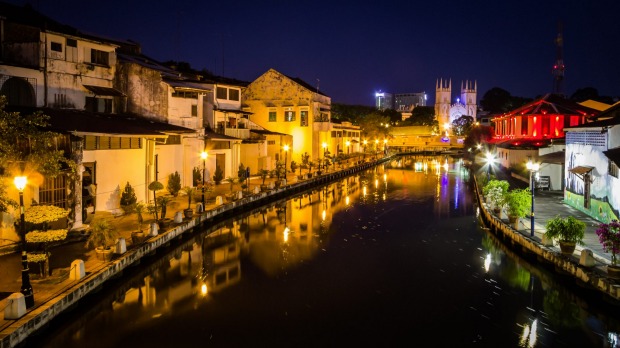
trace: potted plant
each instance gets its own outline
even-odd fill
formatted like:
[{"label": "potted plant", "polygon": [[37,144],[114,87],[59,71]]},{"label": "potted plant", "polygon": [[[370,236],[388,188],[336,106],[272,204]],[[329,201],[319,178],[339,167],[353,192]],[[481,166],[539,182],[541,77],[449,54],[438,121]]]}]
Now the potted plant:
[{"label": "potted plant", "polygon": [[296,162],[293,159],[290,164],[290,167],[291,173],[295,173],[296,170],[298,166]]},{"label": "potted plant", "polygon": [[127,214],[129,214],[132,212],[137,201],[137,197],[136,196],[135,191],[128,181],[127,182],[122,193],[121,192],[120,205],[121,209]]},{"label": "potted plant", "polygon": [[620,277],[620,268],[617,263],[617,255],[620,251],[620,222],[617,220],[613,220],[609,223],[600,223],[597,229],[596,233],[598,236],[604,252],[611,252],[611,264],[607,266],[608,273],[615,278]]},{"label": "potted plant", "polygon": [[179,192],[181,188],[181,180],[180,175],[177,170],[175,172],[170,174],[168,179],[167,188],[168,192],[174,197],[177,197]]},{"label": "potted plant", "polygon": [[153,191],[153,199],[155,207],[155,220],[158,221],[158,212],[156,192],[163,189],[164,188],[163,184],[158,181],[152,181],[148,186],[149,190]]},{"label": "potted plant", "polygon": [[525,189],[518,189],[510,190],[505,196],[505,200],[509,222],[512,224],[514,229],[518,229],[518,224],[519,218],[524,218],[531,209],[531,193],[528,187]]},{"label": "potted plant", "polygon": [[489,190],[487,197],[492,208],[495,214],[499,216],[503,208],[506,203],[505,198],[506,200],[506,192],[500,187],[494,187]]},{"label": "potted plant", "polygon": [[487,203],[489,203],[489,194],[492,189],[496,188],[500,188],[503,193],[507,193],[509,189],[509,185],[508,181],[504,180],[499,180],[493,179],[484,185],[482,191],[483,191],[483,195],[487,198]]},{"label": "potted plant", "polygon": [[547,221],[546,226],[545,236],[550,239],[557,239],[559,242],[562,254],[567,255],[572,255],[577,244],[584,245],[583,240],[585,233],[585,223],[571,216],[562,219],[559,215]]},{"label": "potted plant", "polygon": [[193,210],[191,208],[191,204],[195,190],[194,188],[189,186],[185,186],[182,190],[187,196],[188,201],[188,205],[186,209],[183,210],[185,218],[192,218],[193,214]]},{"label": "potted plant", "polygon": [[265,183],[266,178],[269,176],[269,170],[264,169],[260,169],[258,173],[261,179],[262,179],[261,190],[262,191],[266,191],[267,189],[267,187]]},{"label": "potted plant", "polygon": [[166,220],[167,206],[172,200],[172,197],[167,195],[162,195],[164,196],[158,196],[156,200],[160,207],[160,210],[161,214],[158,223],[160,226],[160,228],[163,228]]},{"label": "potted plant", "polygon": [[137,217],[138,227],[138,231],[131,231],[132,244],[137,244],[143,242],[146,238],[145,234],[142,229],[142,225],[144,221],[143,214],[147,209],[147,206],[142,202],[137,202],[132,206],[133,208],[132,212],[136,213]]},{"label": "potted plant", "polygon": [[220,166],[216,166],[216,168],[213,176],[213,180],[217,186],[218,185],[219,185],[223,179],[224,178],[224,174],[223,171]]},{"label": "potted plant", "polygon": [[116,241],[118,234],[112,224],[106,219],[95,220],[91,225],[91,231],[86,243],[86,248],[95,247],[97,258],[103,261],[110,261],[113,253],[112,246]]}]

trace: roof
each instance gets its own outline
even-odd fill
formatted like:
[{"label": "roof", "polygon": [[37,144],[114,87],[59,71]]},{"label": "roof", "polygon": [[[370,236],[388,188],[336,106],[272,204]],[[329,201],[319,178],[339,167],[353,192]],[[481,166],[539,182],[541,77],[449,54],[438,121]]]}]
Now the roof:
[{"label": "roof", "polygon": [[210,128],[205,128],[205,132],[204,137],[205,139],[218,140],[240,140],[242,139],[238,138],[219,133],[218,133],[214,131]]},{"label": "roof", "polygon": [[251,133],[254,133],[264,135],[276,135],[285,136],[289,136],[289,134],[271,131],[264,129],[250,129]]},{"label": "roof", "polygon": [[534,116],[544,114],[548,114],[553,115],[557,114],[568,115],[580,115],[588,117],[593,117],[601,112],[598,110],[584,106],[576,102],[564,98],[556,94],[546,94],[546,95],[527,104],[509,112],[496,116],[501,118],[515,116]]},{"label": "roof", "polygon": [[90,91],[94,94],[100,96],[126,96],[124,93],[114,88],[90,85],[83,85],[86,89]]},{"label": "roof", "polygon": [[565,151],[558,151],[556,152],[548,153],[544,155],[538,157],[538,160],[543,163],[556,164],[564,164],[565,162]]},{"label": "roof", "polygon": [[180,80],[164,79],[164,82],[177,90],[205,92],[213,90],[209,88],[204,84],[196,82],[186,81]]},{"label": "roof", "polygon": [[84,36],[81,32],[75,28],[56,21],[38,12],[30,5],[19,6],[0,1],[0,16],[7,21],[20,24],[38,28],[42,31],[50,31],[75,36]]},{"label": "roof", "polygon": [[603,155],[604,153],[606,157],[613,162],[618,166],[620,166],[620,147],[617,147],[617,148],[606,150],[608,151],[603,151]]},{"label": "roof", "polygon": [[579,103],[580,104],[587,107],[601,111],[603,111],[609,108],[611,105],[593,100],[590,99]]},{"label": "roof", "polygon": [[594,168],[595,167],[587,166],[577,166],[567,170],[570,172],[576,175],[582,179],[583,180],[584,179],[584,175],[590,173]]},{"label": "roof", "polygon": [[13,107],[7,106],[5,110],[19,112],[23,114],[31,114],[37,111],[41,111],[46,115],[50,117],[49,121],[50,125],[49,130],[61,133],[86,134],[97,134],[147,136],[163,136],[167,134],[172,134],[195,133],[195,130],[162,122],[157,121],[140,116],[131,114],[105,114],[73,109],[34,108],[22,107]]},{"label": "roof", "polygon": [[[609,119],[613,119],[620,120],[620,102],[613,105],[604,111],[598,114],[595,118],[596,120]],[[618,124],[617,120],[615,124]]]},{"label": "roof", "polygon": [[214,106],[214,111],[218,111],[228,113],[233,113],[249,115],[253,114],[253,112],[245,111],[237,109],[231,109]]},{"label": "roof", "polygon": [[549,146],[551,143],[551,139],[531,139],[519,138],[517,139],[511,139],[498,142],[494,144],[499,148],[510,149],[531,150]]}]

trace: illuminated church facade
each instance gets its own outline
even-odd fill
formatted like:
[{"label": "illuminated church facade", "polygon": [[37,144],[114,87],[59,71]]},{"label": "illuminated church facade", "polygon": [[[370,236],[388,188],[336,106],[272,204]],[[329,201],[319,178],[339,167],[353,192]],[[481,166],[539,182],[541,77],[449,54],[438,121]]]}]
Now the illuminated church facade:
[{"label": "illuminated church facade", "polygon": [[456,103],[452,103],[451,99],[452,87],[452,81],[440,79],[436,81],[435,114],[441,128],[444,128],[446,124],[451,125],[453,121],[465,115],[474,117],[474,123],[477,119],[477,82],[467,81],[461,82],[461,92],[460,97],[456,99]]}]

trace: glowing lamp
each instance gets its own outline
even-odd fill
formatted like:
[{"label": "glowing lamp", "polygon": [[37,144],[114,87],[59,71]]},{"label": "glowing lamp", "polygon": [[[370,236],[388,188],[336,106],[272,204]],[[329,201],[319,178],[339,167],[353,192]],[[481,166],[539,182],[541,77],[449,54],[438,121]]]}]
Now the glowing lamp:
[{"label": "glowing lamp", "polygon": [[22,192],[24,189],[27,183],[27,177],[25,176],[16,176],[14,179],[14,183],[18,191]]}]

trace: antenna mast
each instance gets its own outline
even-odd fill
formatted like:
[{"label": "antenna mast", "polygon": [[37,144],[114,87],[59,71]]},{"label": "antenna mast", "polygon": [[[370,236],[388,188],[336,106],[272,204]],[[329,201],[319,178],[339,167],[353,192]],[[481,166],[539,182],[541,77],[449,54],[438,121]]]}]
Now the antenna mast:
[{"label": "antenna mast", "polygon": [[563,95],[563,88],[564,72],[565,68],[563,60],[563,45],[562,28],[562,24],[560,21],[558,24],[558,35],[555,41],[556,45],[556,61],[551,72],[554,77],[553,88],[553,94]]}]

